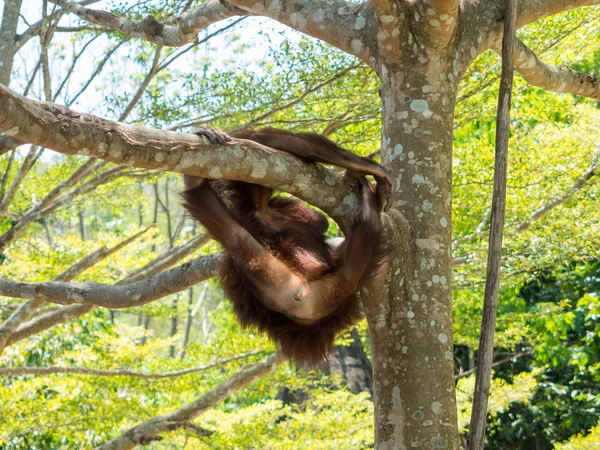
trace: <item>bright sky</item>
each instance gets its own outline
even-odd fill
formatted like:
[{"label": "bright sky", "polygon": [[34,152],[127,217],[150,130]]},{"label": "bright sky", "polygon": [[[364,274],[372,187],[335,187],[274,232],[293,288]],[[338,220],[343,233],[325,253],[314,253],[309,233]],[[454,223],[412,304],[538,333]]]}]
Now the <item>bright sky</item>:
[{"label": "bright sky", "polygon": [[[277,45],[286,38],[297,39],[301,35],[272,20],[257,18],[249,18],[232,32],[238,34],[243,42],[253,44],[254,50],[248,53],[243,57],[258,61],[267,57],[268,45],[264,32],[267,31],[271,45]],[[15,59],[11,87],[19,92],[23,91],[29,77],[38,61],[39,55],[39,44],[37,39],[31,39],[20,51]],[[85,54],[81,57],[69,83],[73,93],[79,84],[87,80],[98,62],[105,56],[108,40],[102,36],[87,48]],[[109,112],[99,110],[100,100],[97,88],[107,79],[99,76],[77,100],[72,106],[77,109],[115,119]],[[71,61],[72,47],[70,43],[71,33],[57,33],[53,39],[54,51],[64,55],[65,59],[53,58],[50,62],[53,73],[65,73]],[[31,24],[41,20],[42,0],[25,0],[21,11],[22,15],[18,31],[22,32]],[[205,55],[214,57],[213,67],[218,68],[218,58],[226,58],[230,56],[225,40],[232,33],[228,31],[221,36],[211,39],[205,46]],[[61,21],[60,26],[75,26],[81,24],[80,20],[72,14],[67,14]],[[30,96],[39,96],[42,91],[41,79],[38,75]],[[188,65],[193,54],[189,53],[174,63],[173,67]],[[113,2],[101,1],[90,6],[91,8],[108,10]],[[223,21],[198,34],[200,38],[207,33],[223,27],[228,22]],[[127,62],[126,50],[122,49],[118,55],[113,55],[112,60]],[[136,5],[139,1],[126,0],[118,3]],[[4,8],[4,1],[0,1],[0,18]],[[53,83],[59,84],[61,78],[53,77]],[[56,102],[63,103],[65,98],[59,98]]]}]

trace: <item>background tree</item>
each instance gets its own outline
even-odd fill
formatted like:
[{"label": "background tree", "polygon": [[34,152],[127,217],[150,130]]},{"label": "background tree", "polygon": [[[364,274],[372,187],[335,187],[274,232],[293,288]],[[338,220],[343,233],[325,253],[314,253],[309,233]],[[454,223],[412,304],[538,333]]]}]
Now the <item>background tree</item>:
[{"label": "background tree", "polygon": [[[167,435],[176,449],[190,434],[216,447],[293,445],[295,435],[314,448],[407,447],[457,448],[472,379],[460,378],[456,397],[453,368],[468,372],[474,364],[491,188],[493,130],[498,58],[486,50],[500,48],[503,2],[385,2],[228,1],[144,3],[111,8],[108,15],[67,0],[42,3],[17,15],[22,2],[5,1],[0,36],[0,79],[14,90],[0,87],[0,147],[5,151],[0,245],[4,256],[0,293],[21,300],[4,300],[1,333],[6,397],[17,400],[4,409],[3,441],[14,448],[97,445],[113,438],[127,448],[179,427],[185,431]],[[397,248],[387,278],[363,296],[371,340],[365,348],[373,360],[375,409],[364,396],[353,396],[325,380],[318,382],[285,366],[271,382],[261,381],[217,410],[207,410],[228,393],[267,373],[281,358],[254,353],[273,351],[263,337],[239,333],[226,309],[203,313],[222,302],[212,286],[197,304],[203,332],[186,343],[184,358],[168,358],[170,348],[181,348],[182,334],[169,335],[173,317],[187,317],[191,286],[214,276],[218,257],[198,256],[169,272],[164,271],[208,243],[180,218],[178,208],[164,210],[166,180],[158,180],[159,196],[154,197],[155,169],[251,181],[282,189],[319,206],[343,227],[350,223],[357,206],[353,183],[324,169],[262,152],[249,144],[222,147],[208,146],[192,136],[171,131],[204,124],[227,129],[243,126],[279,125],[322,132],[364,155],[380,149],[381,161],[399,180],[394,209],[382,220]],[[598,8],[573,9],[596,2],[522,2],[515,65],[525,81],[517,79],[508,196],[506,250],[497,343],[497,360],[533,351],[536,359],[495,383],[491,430],[501,430],[508,400],[533,401],[540,379],[534,367],[560,367],[551,352],[538,350],[549,341],[548,326],[531,319],[544,311],[584,317],[587,329],[594,329],[594,289],[583,303],[531,306],[518,295],[520,288],[550,267],[569,267],[571,260],[590,262],[598,254],[597,127],[599,114],[593,101],[552,95],[539,88],[600,98],[598,80],[557,64],[577,59],[577,68],[591,73],[598,68]],[[279,26],[258,36],[270,50],[255,60],[244,50],[262,48],[236,34],[245,16],[267,16],[344,51],[290,34],[278,35]],[[256,401],[276,397],[281,384],[301,392],[309,382],[314,388],[302,404]],[[230,379],[221,364],[242,364],[245,360],[256,364]],[[147,321],[124,312],[107,321],[100,307],[126,308]],[[159,225],[134,243],[126,241],[152,222]],[[213,435],[189,421],[201,412]],[[106,283],[102,285],[65,284],[86,269],[79,279]],[[210,61],[211,45],[232,50]],[[583,368],[598,363],[597,352],[587,352]],[[544,445],[568,438],[567,432],[548,437]],[[566,321],[558,341],[565,342],[571,326]],[[583,438],[593,420],[576,426]],[[578,360],[566,357],[562,363],[571,370]],[[95,113],[95,117],[71,111],[69,106]],[[81,156],[62,158],[43,149]],[[125,433],[143,417],[155,417]],[[375,410],[374,438],[368,421]]]}]

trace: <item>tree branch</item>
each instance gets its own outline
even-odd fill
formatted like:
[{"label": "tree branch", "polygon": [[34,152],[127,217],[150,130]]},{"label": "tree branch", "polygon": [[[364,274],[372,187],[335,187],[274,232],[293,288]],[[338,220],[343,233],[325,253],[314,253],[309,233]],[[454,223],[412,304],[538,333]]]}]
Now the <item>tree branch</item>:
[{"label": "tree branch", "polygon": [[21,183],[33,165],[36,160],[38,148],[32,147],[24,159],[6,194],[2,199],[0,205],[0,218],[3,218],[6,214],[7,210],[15,196]]},{"label": "tree branch", "polygon": [[34,205],[19,221],[15,223],[13,227],[0,236],[0,251],[6,247],[10,242],[25,232],[28,226],[35,221],[48,215],[58,208],[71,201],[76,197],[87,193],[91,191],[101,184],[102,184],[123,175],[120,173],[124,170],[125,166],[116,166],[100,174],[68,193],[58,198],[46,206],[44,205],[40,206]]},{"label": "tree branch", "polygon": [[45,367],[4,367],[0,368],[0,376],[15,376],[34,375],[39,376],[59,374],[71,374],[95,376],[106,376],[110,377],[121,376],[151,380],[173,378],[210,369],[217,366],[262,353],[262,351],[252,351],[229,357],[218,359],[210,363],[196,367],[171,372],[161,373],[152,373],[138,372],[130,370],[110,370],[94,369],[75,367],[63,367],[59,366]]},{"label": "tree branch", "polygon": [[127,282],[133,282],[147,278],[171,267],[178,261],[181,260],[200,248],[209,241],[210,237],[208,234],[201,234],[196,236],[184,243],[176,246],[169,249],[159,257],[152,260],[141,268],[134,271],[127,276]]},{"label": "tree branch", "polygon": [[6,190],[6,187],[16,153],[16,149],[12,149],[10,155],[9,155],[6,167],[0,183],[0,203],[3,201]]},{"label": "tree branch", "polygon": [[[250,120],[238,128],[244,129],[264,125],[264,120],[272,115],[301,103],[311,94],[317,92],[326,86],[331,84],[346,75],[350,72],[360,67],[359,63],[345,68],[330,78],[314,85],[308,88],[299,95],[292,95],[288,98],[281,100],[288,100],[284,102],[286,103],[273,105],[272,109]],[[203,125],[215,121],[217,118],[213,117],[201,116],[184,120],[167,128],[172,131],[187,127]],[[255,111],[253,109],[249,111],[243,111],[247,114],[254,115]]]},{"label": "tree branch", "polygon": [[553,92],[570,93],[600,100],[600,79],[594,76],[585,74],[574,70],[566,66],[556,66],[545,63],[538,58],[533,51],[522,42],[517,40],[515,44],[514,58],[515,64],[515,68],[524,79],[529,83],[533,85]]},{"label": "tree branch", "polygon": [[151,229],[155,227],[155,223],[151,225],[119,243],[111,248],[102,247],[96,251],[88,255],[78,262],[55,277],[53,281],[69,281],[104,259],[105,259],[139,238]]},{"label": "tree branch", "polygon": [[140,84],[137,89],[134,95],[129,98],[131,98],[124,110],[119,117],[119,121],[123,121],[127,118],[130,113],[140,100],[146,89],[154,77],[158,72],[159,65],[161,53],[163,47],[160,45],[156,47],[152,64],[149,71]]},{"label": "tree branch", "polygon": [[89,312],[94,309],[94,305],[75,305],[57,309],[43,314],[23,324],[17,328],[7,340],[6,346],[10,346],[17,342],[39,333],[55,325],[69,321]]},{"label": "tree branch", "polygon": [[[16,37],[16,51],[20,50],[30,39],[36,36],[40,35],[40,31],[42,27],[42,19],[30,25],[28,29],[21,34]],[[65,11],[61,9],[58,9],[48,16],[49,21],[53,21],[57,24],[65,13]],[[98,2],[100,0],[84,0],[78,3],[80,4],[78,5],[85,6]]]},{"label": "tree branch", "polygon": [[539,207],[539,208],[530,215],[528,219],[517,226],[517,231],[522,232],[529,228],[532,223],[533,222],[538,220],[547,214],[553,209],[571,198],[573,193],[583,188],[588,181],[595,175],[600,163],[600,147],[598,147],[595,152],[589,167],[567,190],[564,194]]},{"label": "tree branch", "polygon": [[518,27],[521,27],[537,20],[557,14],[561,12],[586,6],[596,5],[600,3],[600,0],[522,0],[519,5],[518,20]]},{"label": "tree branch", "polygon": [[[600,147],[598,147],[594,153],[592,160],[587,170],[577,178],[573,184],[569,187],[565,193],[545,203],[534,211],[528,218],[516,226],[516,232],[523,232],[529,228],[534,222],[542,218],[552,210],[568,200],[572,197],[573,193],[581,189],[587,184],[589,180],[595,176],[600,165]],[[486,208],[485,214],[480,223],[474,232],[460,237],[455,240],[453,245],[457,244],[461,241],[482,235],[485,231],[485,226],[489,220],[490,209]],[[458,257],[453,260],[453,267],[457,267],[465,264],[469,262],[468,257]]]},{"label": "tree branch", "polygon": [[240,180],[284,190],[321,208],[339,223],[346,225],[358,208],[358,200],[355,191],[356,181],[346,177],[341,177],[322,166],[306,163],[286,153],[267,148],[251,141],[235,140],[222,146],[206,144],[206,140],[198,136],[129,125],[78,112],[57,104],[27,99],[0,84],[0,128],[9,136],[69,155],[80,155],[95,156],[104,160],[141,168],[165,170],[216,179]]},{"label": "tree branch", "polygon": [[[514,354],[506,358],[497,361],[492,364],[491,367],[496,367],[512,360],[514,360],[523,356],[528,356],[533,354],[532,350],[531,351],[523,352]],[[462,372],[454,376],[455,381],[456,380],[470,376],[476,372],[477,368],[474,368],[467,371]],[[1,375],[1,369],[0,372]]]},{"label": "tree branch", "polygon": [[0,62],[3,62],[0,66],[0,84],[9,84],[13,63],[14,56],[17,51],[15,36],[18,27],[19,17],[19,13],[21,8],[22,0],[4,0],[4,4],[2,20],[0,28]]},{"label": "tree branch", "polygon": [[355,4],[342,0],[329,0],[325,2],[320,2],[313,8],[308,8],[306,2],[302,0],[228,0],[229,3],[253,15],[257,15],[271,18],[305,34],[324,41],[346,52],[354,55],[371,65],[373,61],[369,59],[368,51],[363,41],[363,33],[369,21],[373,20],[370,5],[366,4]]},{"label": "tree branch", "polygon": [[232,394],[260,378],[274,371],[285,359],[280,352],[267,357],[264,361],[253,366],[242,372],[236,374],[183,408],[149,419],[130,429],[117,438],[97,447],[96,450],[126,450],[134,448],[140,445],[146,445],[154,441],[161,439],[159,434],[172,431],[184,427],[191,420],[205,412],[227,398]]},{"label": "tree branch", "polygon": [[369,0],[376,17],[379,30],[376,35],[378,44],[378,52],[385,58],[387,63],[397,63],[401,57],[402,52],[401,47],[400,29],[405,23],[404,17],[406,12],[402,10],[400,6],[403,3],[392,0]]},{"label": "tree branch", "polygon": [[[72,305],[46,313],[20,326],[7,341],[7,345],[11,345],[14,343],[45,330],[57,324],[62,323],[80,316],[89,312],[96,306],[92,305]],[[173,265],[176,261],[185,258],[209,239],[206,235],[199,235],[192,239],[186,243],[169,250],[153,260],[140,270],[134,272],[118,283],[132,283],[139,280],[146,279]],[[218,270],[219,258],[213,260],[214,267],[207,269],[206,279],[213,277]]]},{"label": "tree branch", "polygon": [[23,145],[24,144],[11,137],[7,136],[0,136],[0,155],[7,153],[12,150],[15,149],[21,145]]},{"label": "tree branch", "polygon": [[250,129],[257,126],[260,126],[262,121],[269,117],[303,102],[311,94],[316,92],[342,78],[352,71],[358,68],[360,64],[355,64],[345,68],[328,79],[317,84],[307,89],[299,95],[295,95],[292,99],[282,104],[274,106],[272,109],[260,115],[253,118],[244,124],[241,128],[246,129]]},{"label": "tree branch", "polygon": [[69,305],[73,304],[102,306],[113,309],[128,308],[145,304],[178,292],[203,281],[208,277],[217,275],[216,269],[222,257],[219,253],[195,259],[182,265],[159,274],[146,280],[126,284],[110,285],[92,282],[72,283],[50,281],[35,283],[21,282],[0,278],[0,295],[35,300],[40,300]]},{"label": "tree branch", "polygon": [[[153,225],[127,239],[112,248],[108,249],[104,246],[88,255],[54,278],[55,281],[70,281],[83,272],[127,245],[142,235],[155,225]],[[14,331],[24,322],[32,317],[34,313],[44,302],[42,299],[32,299],[19,306],[0,326],[0,354],[2,353]]]},{"label": "tree branch", "polygon": [[496,127],[496,140],[493,197],[492,201],[487,268],[479,346],[479,360],[476,372],[476,380],[467,446],[467,450],[483,450],[484,446],[489,390],[490,392],[491,371],[496,320],[502,251],[502,247],[506,200],[506,185],[508,154],[508,143],[510,131],[510,110],[514,67],[513,62],[517,23],[517,0],[505,0],[505,14],[502,50],[502,71],[498,101]]},{"label": "tree branch", "polygon": [[178,47],[197,41],[197,33],[213,23],[238,15],[248,15],[239,9],[230,7],[225,3],[218,0],[209,0],[200,6],[165,23],[160,22],[151,16],[147,16],[140,20],[127,19],[108,12],[87,8],[71,0],[48,0],[51,2],[74,14],[82,19],[105,28],[112,29],[129,37],[140,38],[157,44],[174,47]]},{"label": "tree branch", "polygon": [[453,38],[459,18],[459,0],[418,0],[415,5],[416,10],[418,14],[412,16],[416,32],[424,42],[428,43],[435,48],[440,49],[446,47]]}]

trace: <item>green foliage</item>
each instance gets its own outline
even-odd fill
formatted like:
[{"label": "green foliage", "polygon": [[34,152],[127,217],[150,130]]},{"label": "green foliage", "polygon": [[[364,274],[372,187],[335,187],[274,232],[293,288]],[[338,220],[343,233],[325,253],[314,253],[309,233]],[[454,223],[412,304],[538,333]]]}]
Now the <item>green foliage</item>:
[{"label": "green foliage", "polygon": [[568,441],[564,443],[556,444],[553,449],[560,450],[594,450],[598,448],[598,444],[600,441],[600,426],[594,426],[586,436],[579,434],[575,436]]},{"label": "green foliage", "polygon": [[[564,440],[578,432],[585,433],[600,420],[600,304],[597,293],[584,295],[578,300],[567,300],[554,303],[534,303],[530,325],[537,338],[532,366],[538,368],[537,385],[528,402],[517,402],[495,417],[489,424],[489,448],[496,449],[512,448],[525,450],[530,448],[551,449],[553,444]],[[586,278],[597,278],[598,263],[591,266],[597,271],[591,271]],[[533,297],[538,297],[541,289],[537,289]]]},{"label": "green foliage", "polygon": [[[489,414],[498,414],[510,408],[513,403],[520,402],[527,404],[537,385],[536,373],[532,372],[523,372],[518,375],[509,383],[501,379],[494,379],[491,386],[488,410]],[[458,381],[456,388],[457,394],[458,416],[459,428],[463,429],[468,428],[471,415],[473,394],[475,386],[475,376],[471,375]]]},{"label": "green foliage", "polygon": [[220,449],[245,448],[250,444],[256,448],[281,449],[297,449],[299,440],[308,448],[335,450],[341,448],[364,449],[373,441],[372,417],[373,407],[366,394],[355,395],[348,392],[339,390],[330,392],[316,390],[311,393],[310,400],[300,405],[284,405],[279,401],[258,402],[241,410],[237,410],[233,405],[226,411],[214,410],[206,416],[205,424],[210,429],[214,429],[218,431],[204,446],[200,444],[197,448],[211,448]]}]

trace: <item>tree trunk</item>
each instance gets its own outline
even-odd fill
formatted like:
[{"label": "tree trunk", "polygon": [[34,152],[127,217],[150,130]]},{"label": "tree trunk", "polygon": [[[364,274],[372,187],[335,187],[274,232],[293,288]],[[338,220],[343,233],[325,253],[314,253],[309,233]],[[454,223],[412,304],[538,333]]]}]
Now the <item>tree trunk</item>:
[{"label": "tree trunk", "polygon": [[[172,301],[172,312],[170,332],[170,338],[176,335],[177,331],[178,319],[177,315],[178,307],[177,296],[175,296]],[[175,355],[175,346],[173,343],[169,348],[169,357],[174,359]]]},{"label": "tree trunk", "polygon": [[[143,318],[143,325],[145,332],[147,332],[149,328],[150,318],[150,316],[146,315],[144,315]],[[145,333],[141,340],[141,345],[145,345],[147,338],[146,334]]]},{"label": "tree trunk", "polygon": [[16,32],[19,18],[19,13],[21,8],[22,0],[5,0],[2,21],[0,25],[0,83],[8,87],[10,78],[16,46],[15,43]]},{"label": "tree trunk", "polygon": [[332,354],[328,362],[329,371],[333,374],[340,376],[344,381],[349,391],[356,394],[362,392],[369,392],[372,397],[373,391],[373,382],[372,365],[367,356],[362,345],[358,331],[354,328],[352,331],[353,342],[348,346],[335,346]]},{"label": "tree trunk", "polygon": [[[375,416],[375,449],[437,448],[458,449],[457,423],[453,373],[453,355],[451,293],[451,155],[453,115],[458,74],[455,68],[416,46],[406,46],[402,65],[393,69],[381,68],[383,112],[382,163],[396,175],[398,184],[394,206],[402,215],[391,211],[383,223],[390,240],[395,245],[387,278],[384,282],[374,283],[363,295],[373,350]],[[423,70],[416,71],[411,68],[420,66]]]},{"label": "tree trunk", "polygon": [[188,293],[189,297],[188,298],[187,317],[184,331],[184,335],[182,343],[182,347],[179,356],[181,360],[185,357],[185,353],[186,347],[189,341],[190,332],[193,321],[192,310],[193,298],[193,287],[188,289]]},{"label": "tree trunk", "polygon": [[84,214],[83,209],[79,209],[78,212],[78,223],[80,236],[81,240],[85,240],[86,239],[85,235],[85,231]]}]

